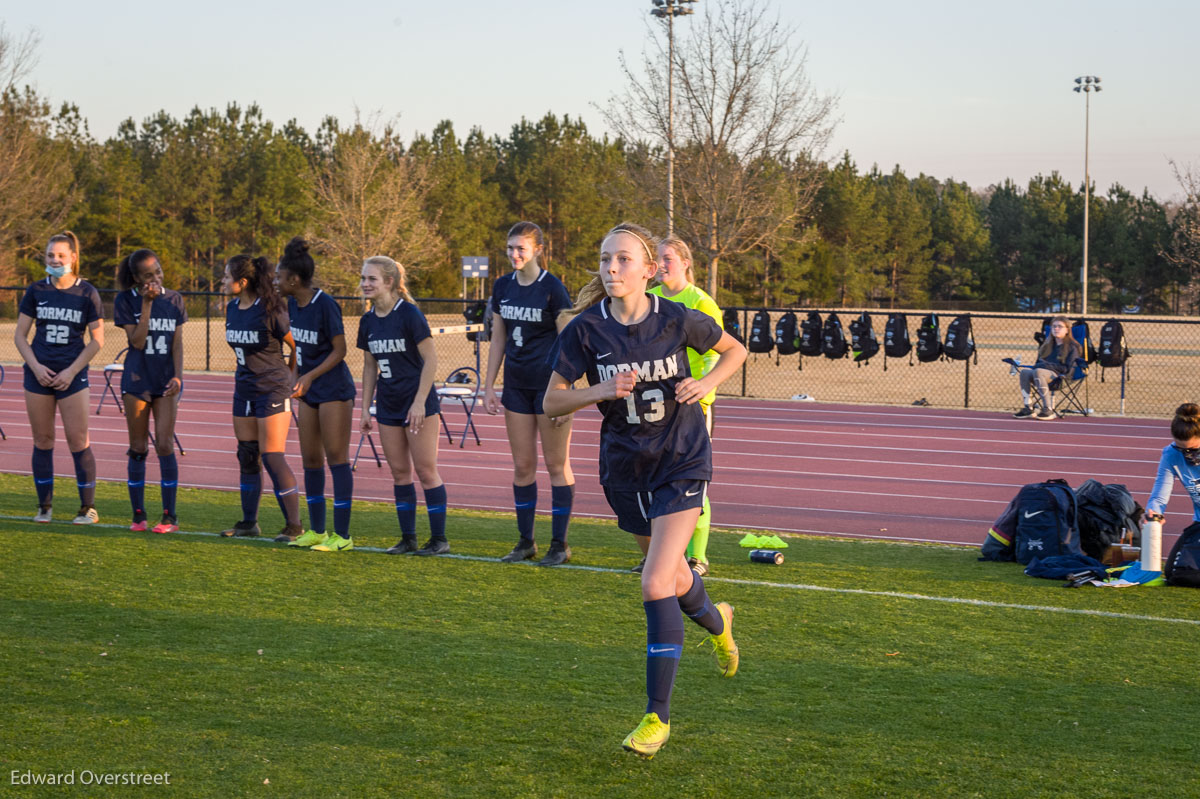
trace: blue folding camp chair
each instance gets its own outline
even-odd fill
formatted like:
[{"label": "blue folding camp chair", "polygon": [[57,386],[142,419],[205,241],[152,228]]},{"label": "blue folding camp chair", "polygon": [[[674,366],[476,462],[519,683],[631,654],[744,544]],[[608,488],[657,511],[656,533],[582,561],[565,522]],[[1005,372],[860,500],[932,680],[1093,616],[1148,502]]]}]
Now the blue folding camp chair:
[{"label": "blue folding camp chair", "polygon": [[1049,388],[1054,412],[1061,416],[1072,413],[1089,416],[1092,408],[1087,407],[1087,390],[1088,362],[1083,358],[1077,358],[1072,371],[1069,375],[1060,376],[1050,381]]}]

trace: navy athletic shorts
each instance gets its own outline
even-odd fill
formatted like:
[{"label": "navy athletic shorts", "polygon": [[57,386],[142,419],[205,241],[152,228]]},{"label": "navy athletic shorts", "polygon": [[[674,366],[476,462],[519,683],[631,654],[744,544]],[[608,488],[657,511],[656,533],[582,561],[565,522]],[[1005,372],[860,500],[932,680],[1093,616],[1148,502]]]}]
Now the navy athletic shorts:
[{"label": "navy athletic shorts", "polygon": [[651,532],[651,519],[689,509],[702,508],[705,499],[708,483],[701,480],[680,480],[666,483],[653,491],[614,490],[604,487],[604,492],[609,505],[616,514],[619,528],[635,535],[649,536]]}]

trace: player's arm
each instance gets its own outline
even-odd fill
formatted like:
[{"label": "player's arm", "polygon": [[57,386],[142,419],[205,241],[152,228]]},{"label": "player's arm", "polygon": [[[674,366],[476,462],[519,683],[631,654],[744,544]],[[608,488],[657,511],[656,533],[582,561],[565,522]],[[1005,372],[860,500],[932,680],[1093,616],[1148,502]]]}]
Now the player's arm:
[{"label": "player's arm", "polygon": [[97,318],[88,324],[90,339],[88,343],[80,354],[70,366],[57,373],[49,386],[60,390],[68,388],[76,375],[82,370],[86,369],[94,356],[102,349],[104,342],[104,335],[103,318]]},{"label": "player's arm", "polygon": [[29,334],[34,324],[34,318],[22,312],[19,314],[14,337],[14,342],[17,349],[39,383],[44,386],[48,386],[56,373],[43,365],[37,360],[29,340]]},{"label": "player's arm", "polygon": [[418,433],[425,421],[425,404],[434,381],[437,368],[437,352],[432,336],[428,336],[417,344],[417,350],[423,360],[418,386],[407,417],[409,428],[412,433]]},{"label": "player's arm", "polygon": [[550,417],[566,416],[575,412],[582,408],[604,401],[622,399],[632,393],[636,380],[634,372],[619,372],[607,380],[578,390],[560,374],[555,370],[551,375],[543,401],[543,408],[546,415]]},{"label": "player's arm", "polygon": [[153,298],[148,291],[142,294],[141,313],[136,325],[121,325],[126,332],[129,348],[144,350],[148,336]]},{"label": "player's arm", "polygon": [[699,379],[686,378],[678,384],[676,394],[677,401],[690,404],[699,400],[714,390],[723,382],[734,374],[744,361],[747,355],[747,349],[727,332],[723,332],[721,337],[712,349],[718,353],[719,357],[712,370]]},{"label": "player's arm", "polygon": [[287,362],[288,368],[294,373],[296,369],[296,356],[297,346],[289,329],[281,338],[281,342],[289,347],[290,351]]},{"label": "player's arm", "polygon": [[172,338],[172,350],[171,354],[174,374],[164,390],[164,396],[172,396],[178,393],[182,387],[183,361],[183,341],[182,328],[183,322],[178,322]]},{"label": "player's arm", "polygon": [[370,432],[372,425],[369,410],[373,402],[378,374],[378,366],[375,358],[369,351],[363,350],[363,371],[362,375],[363,393],[363,402],[361,416],[361,428],[363,432]]},{"label": "player's arm", "polygon": [[317,366],[297,378],[293,391],[292,397],[301,397],[305,395],[315,380],[333,369],[344,360],[347,350],[344,333],[331,337],[331,351]]},{"label": "player's arm", "polygon": [[506,337],[506,328],[503,318],[497,313],[493,313],[491,337],[489,346],[486,376],[484,383],[485,394],[484,398],[485,408],[489,414],[497,414],[500,407],[495,394],[494,385],[504,358]]}]

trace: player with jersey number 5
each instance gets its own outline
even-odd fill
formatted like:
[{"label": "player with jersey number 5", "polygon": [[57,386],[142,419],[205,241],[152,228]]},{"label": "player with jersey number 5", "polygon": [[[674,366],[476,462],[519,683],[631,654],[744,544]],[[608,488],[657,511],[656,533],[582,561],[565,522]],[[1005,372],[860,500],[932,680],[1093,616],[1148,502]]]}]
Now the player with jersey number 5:
[{"label": "player with jersey number 5", "polygon": [[[596,403],[602,415],[599,478],[621,529],[634,534],[647,560],[641,576],[641,591],[647,626],[646,690],[649,704],[638,726],[623,740],[623,748],[651,758],[668,739],[670,731],[670,699],[684,639],[683,613],[709,632],[719,671],[729,678],[738,670],[739,653],[732,634],[733,608],[726,603],[712,604],[701,577],[688,566],[684,555],[701,510],[712,471],[710,442],[699,401],[738,369],[747,350],[703,313],[647,293],[647,286],[658,270],[655,237],[638,225],[623,222],[607,233],[601,245],[599,277],[584,288],[571,312],[576,315],[561,333],[552,356],[553,370],[544,401],[545,413],[556,417]],[[711,371],[696,380],[690,375],[687,348],[702,352],[714,349],[720,356]],[[586,375],[588,388],[572,387]]]},{"label": "player with jersey number 5", "polygon": [[[236,255],[226,263],[222,289],[231,299],[226,308],[226,337],[237,361],[233,401],[233,421],[237,444],[237,458],[241,472],[240,487],[243,519],[224,532],[223,536],[253,537],[259,535],[258,513],[262,490],[262,468],[264,464],[272,480],[276,497],[286,523],[274,541],[291,543],[301,535],[297,480],[284,455],[291,420],[290,401],[295,352],[287,311],[273,283],[273,266],[267,258]],[[281,346],[285,343],[292,349],[291,363],[285,362]]]},{"label": "player with jersey number 5", "polygon": [[[387,256],[372,256],[363,263],[360,290],[373,307],[360,319],[357,346],[364,351],[361,430],[369,434],[373,425],[369,410],[374,400],[381,443],[394,481],[394,499],[402,540],[387,550],[387,554],[430,556],[450,553],[445,530],[447,497],[437,466],[439,436],[438,417],[440,407],[433,383],[437,367],[436,351],[429,326],[406,288],[403,267]],[[423,487],[431,536],[423,546],[417,547],[414,469]]]},{"label": "player with jersey number 5", "polygon": [[157,255],[150,249],[139,249],[122,260],[117,268],[117,283],[123,289],[114,300],[114,323],[126,333],[128,345],[121,381],[121,387],[130,444],[127,454],[127,481],[132,510],[131,531],[147,531],[144,497],[151,414],[155,425],[155,444],[161,477],[162,518],[151,531],[164,534],[178,531],[176,507],[178,467],[174,444],[178,397],[182,387],[183,344],[182,329],[187,317],[182,294],[163,287],[163,271]]},{"label": "player with jersey number 5", "polygon": [[[569,457],[572,416],[547,417],[542,405],[550,370],[547,358],[561,328],[560,313],[571,306],[570,297],[561,281],[544,268],[544,238],[542,230],[533,222],[517,222],[508,232],[506,253],[515,271],[496,280],[491,299],[493,325],[485,384],[485,408],[494,415],[503,405],[506,431],[514,461],[513,490],[519,539],[511,552],[500,559],[505,562],[519,562],[536,556],[534,524],[538,492],[536,477],[538,438],[551,483],[552,543],[538,565],[555,566],[567,562],[571,556],[567,535],[575,488]],[[494,386],[502,361],[504,369],[503,391],[498,404]]]},{"label": "player with jersey number 5", "polygon": [[[50,237],[44,256],[46,278],[29,285],[20,303],[14,342],[24,361],[24,394],[33,440],[32,470],[39,509],[33,521],[51,523],[54,476],[55,411],[57,407],[74,464],[81,507],[74,520],[74,524],[93,524],[99,520],[94,504],[96,464],[90,445],[88,426],[88,363],[103,346],[104,336],[102,306],[98,291],[80,276],[80,251],[77,237],[69,231]],[[85,331],[91,340],[84,344]]]}]

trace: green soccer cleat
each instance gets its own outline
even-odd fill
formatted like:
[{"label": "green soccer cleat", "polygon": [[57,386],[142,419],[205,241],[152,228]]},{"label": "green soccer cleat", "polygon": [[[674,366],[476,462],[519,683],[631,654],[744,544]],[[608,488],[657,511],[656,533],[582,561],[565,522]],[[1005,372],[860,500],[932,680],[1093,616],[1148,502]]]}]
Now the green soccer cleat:
[{"label": "green soccer cleat", "polygon": [[731,677],[736,674],[739,666],[739,651],[732,634],[732,626],[733,608],[730,604],[724,602],[716,604],[716,608],[724,620],[724,631],[719,635],[708,635],[701,644],[708,642],[712,644],[718,667],[724,677]]},{"label": "green soccer cleat", "polygon": [[314,547],[318,545],[326,543],[329,533],[318,533],[312,530],[308,530],[301,535],[295,540],[288,543],[289,547]]},{"label": "green soccer cleat", "polygon": [[339,552],[354,550],[354,544],[352,538],[344,538],[336,534],[331,534],[327,536],[325,541],[310,548],[314,551],[325,552]]},{"label": "green soccer cleat", "polygon": [[636,728],[623,740],[622,747],[647,759],[651,759],[668,740],[670,733],[670,722],[660,722],[658,714],[654,713],[647,713]]}]

